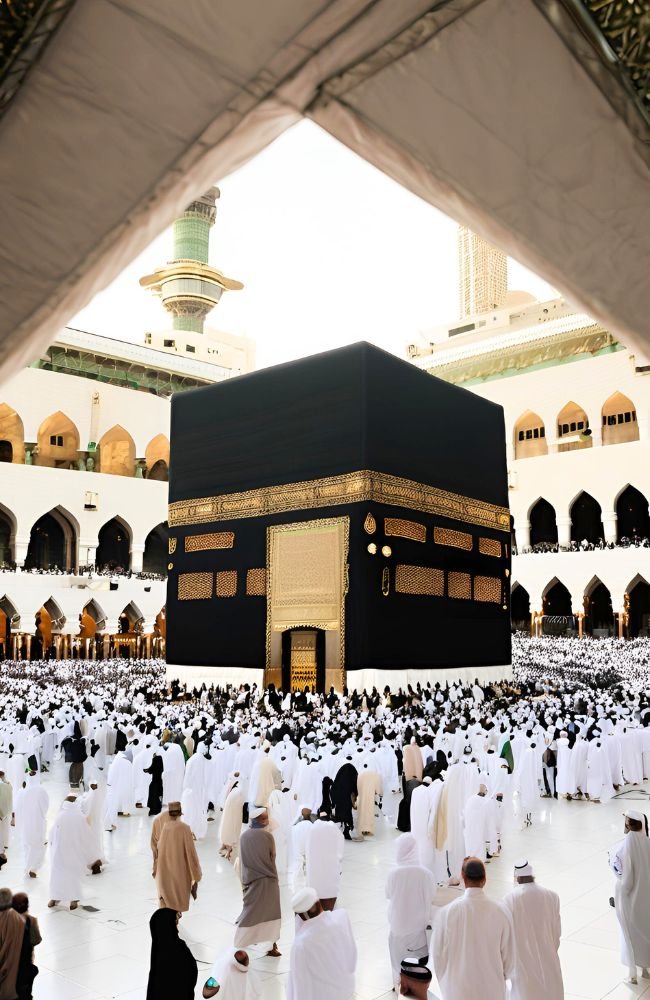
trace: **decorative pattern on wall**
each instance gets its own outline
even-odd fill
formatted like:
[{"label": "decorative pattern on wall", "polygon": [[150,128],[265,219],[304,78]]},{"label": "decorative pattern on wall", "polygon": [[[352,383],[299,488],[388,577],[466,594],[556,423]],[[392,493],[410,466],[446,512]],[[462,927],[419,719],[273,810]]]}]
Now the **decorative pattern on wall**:
[{"label": "decorative pattern on wall", "polygon": [[246,594],[249,596],[266,596],[266,568],[252,568],[247,570],[246,581]]},{"label": "decorative pattern on wall", "polygon": [[385,536],[400,537],[419,542],[426,543],[426,526],[417,522],[401,518],[385,518],[384,524]]},{"label": "decorative pattern on wall", "polygon": [[397,564],[395,574],[395,591],[399,593],[434,596],[444,596],[444,573],[442,569],[404,564]]},{"label": "decorative pattern on wall", "polygon": [[236,596],[237,590],[237,570],[228,570],[226,571],[220,571],[216,573],[216,596],[220,598],[230,598]]},{"label": "decorative pattern on wall", "polygon": [[210,599],[213,595],[213,574],[210,572],[199,572],[197,573],[185,573],[179,574],[178,581],[178,601],[204,599]]},{"label": "decorative pattern on wall", "polygon": [[467,551],[471,551],[473,546],[473,537],[469,533],[447,528],[434,527],[434,542],[438,544],[462,549]]},{"label": "decorative pattern on wall", "polygon": [[502,595],[502,586],[500,577],[484,576],[475,576],[474,581],[474,601],[486,602],[501,603]]},{"label": "decorative pattern on wall", "polygon": [[369,512],[366,517],[363,525],[364,529],[367,534],[371,535],[375,533],[377,527],[375,518],[371,512]]},{"label": "decorative pattern on wall", "polygon": [[168,553],[173,555],[176,551],[177,545],[177,537],[168,537]]},{"label": "decorative pattern on wall", "polygon": [[217,550],[233,548],[235,537],[235,532],[213,532],[204,534],[190,535],[185,538],[185,553],[193,552]]},{"label": "decorative pattern on wall", "polygon": [[497,540],[483,537],[479,537],[479,551],[481,554],[500,558],[502,553],[501,550],[501,543]]},{"label": "decorative pattern on wall", "polygon": [[448,573],[448,597],[456,599],[471,600],[471,577],[469,573],[452,571]]}]

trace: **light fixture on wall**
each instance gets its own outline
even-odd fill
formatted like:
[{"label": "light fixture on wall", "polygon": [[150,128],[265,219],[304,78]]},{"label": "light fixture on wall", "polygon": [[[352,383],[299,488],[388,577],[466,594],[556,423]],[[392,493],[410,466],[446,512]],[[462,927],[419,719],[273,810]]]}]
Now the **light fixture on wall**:
[{"label": "light fixture on wall", "polygon": [[84,510],[93,511],[98,509],[98,493],[87,491],[86,490],[84,498]]}]

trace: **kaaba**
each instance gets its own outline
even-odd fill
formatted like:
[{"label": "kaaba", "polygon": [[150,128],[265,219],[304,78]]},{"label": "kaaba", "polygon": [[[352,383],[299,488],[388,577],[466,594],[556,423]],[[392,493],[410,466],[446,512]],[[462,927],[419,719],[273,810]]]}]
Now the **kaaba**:
[{"label": "kaaba", "polygon": [[172,400],[167,621],[168,674],[225,681],[273,682],[282,690],[413,683],[422,680],[505,676],[510,666],[510,526],[503,412],[501,407],[429,375],[365,342],[175,395]]}]

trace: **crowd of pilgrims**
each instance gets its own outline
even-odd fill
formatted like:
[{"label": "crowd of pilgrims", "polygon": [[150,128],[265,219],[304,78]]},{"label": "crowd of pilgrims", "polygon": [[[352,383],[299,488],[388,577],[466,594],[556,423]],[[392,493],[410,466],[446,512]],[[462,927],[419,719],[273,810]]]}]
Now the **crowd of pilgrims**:
[{"label": "crowd of pilgrims", "polygon": [[[419,684],[398,690],[284,693],[273,688],[204,686],[189,691],[175,682],[168,686],[162,660],[4,662],[0,681],[0,868],[10,850],[21,851],[26,875],[36,878],[50,850],[50,905],[78,905],[86,872],[100,874],[106,862],[104,842],[119,822],[139,808],[159,819],[152,838],[154,865],[166,837],[168,813],[190,832],[183,858],[192,855],[192,842],[206,837],[209,821],[218,823],[220,852],[240,872],[245,902],[232,950],[218,969],[223,984],[231,970],[234,985],[222,998],[256,996],[251,975],[245,946],[268,940],[275,955],[280,901],[245,896],[256,865],[243,849],[247,834],[262,830],[273,835],[273,869],[286,874],[299,906],[315,902],[330,914],[339,894],[344,840],[364,841],[381,821],[401,832],[396,849],[397,866],[425,869],[432,887],[468,885],[463,863],[469,857],[485,864],[498,857],[506,816],[524,828],[534,822],[541,797],[608,801],[618,789],[650,779],[650,641],[533,638],[513,636],[513,680],[489,684]],[[155,981],[193,973],[190,997],[198,974],[191,955],[182,953],[176,923],[159,913],[188,910],[202,875],[195,850],[184,878],[158,864],[157,886],[162,908],[151,920],[153,942],[149,1000],[157,1000]],[[389,887],[390,958],[397,989],[405,950],[426,964],[425,927],[404,933],[404,922],[413,924],[413,897],[391,900]],[[68,766],[70,789],[50,831],[46,831],[48,771],[61,759]],[[313,992],[313,998],[350,997],[354,989],[354,967],[345,974],[343,957],[336,968],[336,992]],[[292,957],[289,996],[298,999],[300,975]],[[338,923],[331,929],[347,941],[351,929]],[[407,995],[419,996],[417,971]],[[216,996],[213,977],[202,994]]]}]

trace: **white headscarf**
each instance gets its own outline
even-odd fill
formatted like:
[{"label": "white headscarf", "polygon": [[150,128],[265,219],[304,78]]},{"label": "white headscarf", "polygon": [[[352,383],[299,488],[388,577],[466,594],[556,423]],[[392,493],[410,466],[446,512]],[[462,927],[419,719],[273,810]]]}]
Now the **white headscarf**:
[{"label": "white headscarf", "polygon": [[234,952],[230,949],[215,961],[211,974],[220,987],[218,995],[219,1000],[256,1000],[262,995],[256,974],[249,966],[243,966],[236,960]]}]

